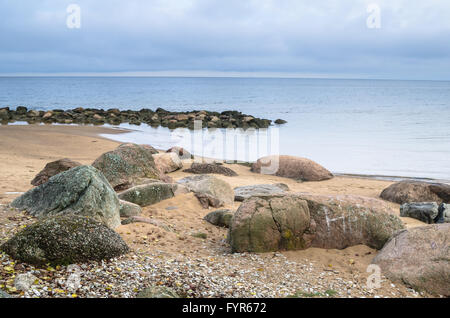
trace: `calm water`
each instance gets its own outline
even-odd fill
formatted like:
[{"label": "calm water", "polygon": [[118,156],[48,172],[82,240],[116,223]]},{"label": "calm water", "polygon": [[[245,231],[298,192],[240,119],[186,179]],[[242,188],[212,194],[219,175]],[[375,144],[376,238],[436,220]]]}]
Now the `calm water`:
[{"label": "calm water", "polygon": [[[204,148],[203,154],[219,158],[251,160],[265,152],[251,147],[257,141],[263,144],[270,144],[268,152],[308,157],[337,173],[417,177],[450,180],[450,82],[422,81],[338,80],[314,79],[249,79],[227,78],[0,78],[0,107],[24,105],[36,109],[72,108],[77,107],[136,109],[161,107],[174,111],[184,111],[196,109],[219,111],[235,109],[251,115],[272,119],[282,118],[288,120],[288,125],[272,128],[249,137],[250,146],[234,146],[234,152],[224,152],[220,149],[233,147],[230,142],[218,150],[214,146]],[[139,127],[123,125],[139,131],[114,137],[122,141],[132,141],[146,143],[162,148],[177,144],[185,145],[197,154],[194,137],[180,131],[171,132],[165,128],[154,129],[143,125]],[[204,132],[202,139],[212,145],[225,139],[238,140],[243,134],[237,131],[224,137],[222,131]],[[265,142],[265,136],[271,136],[271,142]]]}]

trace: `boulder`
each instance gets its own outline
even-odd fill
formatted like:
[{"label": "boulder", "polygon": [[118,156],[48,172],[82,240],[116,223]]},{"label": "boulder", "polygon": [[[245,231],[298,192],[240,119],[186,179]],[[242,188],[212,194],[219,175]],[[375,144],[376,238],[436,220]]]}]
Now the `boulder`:
[{"label": "boulder", "polygon": [[177,154],[173,152],[168,152],[170,153],[162,153],[153,155],[153,156],[155,163],[156,168],[162,173],[168,173],[173,172],[182,168],[183,168],[183,164],[181,160]]},{"label": "boulder", "polygon": [[298,195],[307,202],[311,216],[316,225],[316,234],[312,243],[313,247],[332,249],[343,249],[351,246],[363,244],[375,249],[381,249],[388,240],[396,231],[404,228],[403,223],[387,203],[381,200],[359,196],[351,195],[338,195],[332,196],[301,193]]},{"label": "boulder", "polygon": [[421,203],[407,203],[403,204],[400,208],[400,216],[404,217],[408,217],[417,219],[425,223],[431,224],[434,223],[438,216],[439,212],[439,207],[437,203],[433,202],[425,202]]},{"label": "boulder", "polygon": [[80,163],[71,160],[71,159],[66,158],[62,159],[48,163],[43,170],[39,172],[31,182],[31,185],[38,186],[47,182],[49,178],[60,173],[81,165]]},{"label": "boulder", "polygon": [[141,214],[142,213],[142,209],[139,205],[129,202],[123,200],[119,200],[120,204],[120,217],[128,217],[137,216]]},{"label": "boulder", "polygon": [[12,202],[12,206],[18,209],[26,211],[33,216],[40,217],[51,215],[66,214],[74,214],[88,216],[104,223],[112,228],[114,228],[120,225],[120,206],[118,198],[116,194],[101,172],[90,166],[79,166],[66,171],[52,177],[45,183],[27,192]]},{"label": "boulder", "polygon": [[131,202],[138,205],[142,207],[148,206],[173,197],[180,193],[184,193],[188,192],[187,189],[176,184],[160,183],[151,183],[133,187],[123,192],[118,195],[120,199],[126,201]]},{"label": "boulder", "polygon": [[232,217],[234,216],[234,212],[230,210],[226,209],[221,209],[223,210],[217,210],[212,212],[208,214],[204,217],[204,220],[216,226],[229,228],[231,223]]},{"label": "boulder", "polygon": [[179,184],[186,186],[189,191],[196,193],[202,194],[202,193],[211,195],[212,197],[221,201],[225,204],[232,204],[234,201],[234,192],[230,185],[226,182],[214,176],[208,175],[197,175],[184,178],[178,181]]},{"label": "boulder", "polygon": [[102,172],[115,190],[123,190],[134,186],[136,181],[142,178],[161,179],[161,174],[156,167],[153,157],[153,154],[159,153],[155,149],[147,145],[123,144],[114,150],[103,154],[93,163],[93,166]]},{"label": "boulder", "polygon": [[450,223],[450,204],[444,204],[444,203],[440,205],[439,210],[439,214],[437,221],[436,219],[436,223]]},{"label": "boulder", "polygon": [[137,294],[136,298],[180,298],[178,294],[172,289],[168,287],[164,286],[152,286],[141,291]]},{"label": "boulder", "polygon": [[193,155],[185,149],[180,147],[172,147],[165,152],[169,153],[172,152],[176,153],[179,157],[179,158],[183,160],[188,159],[192,159],[193,157]]},{"label": "boulder", "polygon": [[372,263],[380,266],[383,275],[395,282],[401,282],[419,291],[427,291],[428,293],[450,297],[450,224],[436,224],[422,227],[417,227],[397,232],[386,244],[373,260]]},{"label": "boulder", "polygon": [[282,250],[290,250],[305,249],[310,247],[314,231],[314,226],[311,222],[310,215],[307,203],[298,196],[294,195],[274,195],[266,196],[252,197],[244,201],[236,212],[231,221],[229,233],[229,241],[233,252],[266,252]]},{"label": "boulder", "polygon": [[382,191],[380,197],[386,200],[400,204],[418,202],[437,202],[438,204],[443,203],[450,203],[450,185],[437,183],[432,183],[413,181],[401,181],[391,185]]},{"label": "boulder", "polygon": [[282,177],[290,178],[301,181],[321,181],[333,178],[333,174],[320,165],[311,160],[305,158],[282,155],[278,156],[274,155],[275,156],[268,156],[258,159],[257,162],[252,165],[251,170],[252,172],[264,174],[274,175]]},{"label": "boulder", "polygon": [[210,163],[192,163],[191,168],[187,169],[184,170],[184,172],[196,174],[219,174],[232,177],[233,176],[237,176],[237,173],[231,169],[218,164]]},{"label": "boulder", "polygon": [[234,188],[235,197],[235,201],[243,201],[248,198],[252,196],[266,195],[279,194],[283,194],[287,191],[289,191],[289,187],[281,182],[276,184],[260,184],[240,187]]},{"label": "boulder", "polygon": [[28,273],[20,274],[15,278],[14,282],[14,286],[17,290],[25,292],[27,291],[31,288],[32,284],[33,286],[38,280],[39,279],[30,272]]},{"label": "boulder", "polygon": [[48,263],[56,265],[63,265],[86,262],[93,260],[98,261],[113,258],[129,252],[129,248],[119,235],[104,224],[89,217],[74,215],[60,215],[49,217],[42,219],[35,223],[26,227],[1,246],[0,250],[5,252],[15,259],[27,263],[37,265],[44,265]]}]

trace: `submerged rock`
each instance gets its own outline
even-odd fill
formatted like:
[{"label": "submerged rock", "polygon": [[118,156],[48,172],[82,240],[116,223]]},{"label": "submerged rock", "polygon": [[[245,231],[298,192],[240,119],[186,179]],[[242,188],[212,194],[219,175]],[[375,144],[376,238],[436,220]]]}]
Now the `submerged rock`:
[{"label": "submerged rock", "polygon": [[405,217],[409,217],[417,219],[425,223],[431,224],[434,223],[438,216],[439,212],[439,207],[437,203],[433,202],[424,202],[420,203],[407,203],[403,204],[400,208],[400,216]]},{"label": "submerged rock", "polygon": [[104,223],[112,228],[114,228],[120,225],[120,207],[118,197],[104,176],[96,169],[90,166],[79,166],[51,177],[46,184],[45,183],[27,192],[12,202],[10,206],[26,211],[33,216],[40,217],[62,214],[71,214],[88,216]]},{"label": "submerged rock", "polygon": [[47,182],[49,178],[60,173],[71,169],[78,166],[81,166],[81,164],[70,159],[66,158],[51,162],[46,165],[43,170],[39,172],[31,182],[31,185],[38,186]]},{"label": "submerged rock", "polygon": [[403,283],[419,291],[425,291],[437,295],[450,296],[450,224],[438,224],[421,227],[412,228],[397,232],[386,244],[373,260],[372,263],[380,266],[382,271],[383,275],[393,281]]},{"label": "submerged rock", "polygon": [[394,202],[399,204],[419,202],[437,202],[438,204],[443,203],[450,203],[450,185],[437,183],[432,183],[413,181],[402,181],[393,184],[382,191],[380,197],[388,201]]},{"label": "submerged rock", "polygon": [[219,174],[227,176],[237,176],[237,173],[231,169],[220,165],[208,163],[192,163],[191,167],[189,169],[185,169],[184,172],[196,174]]},{"label": "submerged rock", "polygon": [[309,159],[298,157],[282,155],[278,156],[268,156],[258,159],[257,162],[252,165],[251,171],[257,173],[273,175],[289,178],[301,181],[321,181],[333,178],[333,174],[320,165]]},{"label": "submerged rock", "polygon": [[98,261],[113,258],[129,252],[129,248],[118,234],[102,223],[88,217],[73,215],[59,215],[45,218],[27,227],[19,232],[0,247],[0,250],[5,252],[17,260],[31,264],[42,265],[49,263],[56,265],[64,265],[84,262],[93,260]]},{"label": "submerged rock", "polygon": [[248,198],[252,196],[268,195],[277,194],[283,194],[287,191],[289,191],[289,187],[285,184],[281,183],[275,184],[260,184],[247,186],[237,187],[234,189],[235,197],[235,201],[243,201]]},{"label": "submerged rock", "polygon": [[153,156],[153,154],[159,153],[155,149],[147,145],[127,144],[123,144],[116,149],[101,155],[93,164],[93,166],[102,172],[115,190],[122,190],[127,189],[135,185],[136,181],[143,178],[156,179],[161,179],[161,174],[156,167]]}]

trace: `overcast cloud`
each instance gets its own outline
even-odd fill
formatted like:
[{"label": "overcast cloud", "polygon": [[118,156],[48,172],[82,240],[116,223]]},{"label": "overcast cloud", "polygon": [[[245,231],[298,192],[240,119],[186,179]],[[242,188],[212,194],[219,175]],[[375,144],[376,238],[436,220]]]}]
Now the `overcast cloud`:
[{"label": "overcast cloud", "polygon": [[[435,79],[450,80],[450,0],[380,0],[376,1],[354,0],[233,0],[77,0],[36,0],[30,1],[0,0],[0,73],[113,73],[158,72],[154,74],[281,74],[289,76],[350,77],[377,78]],[[369,29],[365,23],[369,15],[366,10],[369,3],[377,3],[381,9],[381,29]],[[68,29],[66,8],[73,2],[81,7],[81,29]]]}]

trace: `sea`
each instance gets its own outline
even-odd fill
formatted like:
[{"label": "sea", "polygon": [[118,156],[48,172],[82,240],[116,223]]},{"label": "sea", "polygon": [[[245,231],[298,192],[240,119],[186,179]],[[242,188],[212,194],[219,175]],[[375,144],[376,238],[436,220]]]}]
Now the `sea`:
[{"label": "sea", "polygon": [[0,107],[11,107],[24,106],[35,110],[70,109],[78,107],[108,109],[113,108],[139,110],[143,108],[155,109],[159,107],[172,111],[208,110],[213,111],[237,110],[249,115],[274,120],[279,118],[288,121],[286,125],[274,125],[267,129],[253,130],[202,129],[194,131],[183,129],[153,128],[144,124],[137,126],[125,124],[115,127],[128,130],[123,134],[113,134],[104,136],[118,141],[149,144],[159,149],[180,145],[197,155],[223,160],[253,161],[264,155],[277,154],[306,157],[317,162],[336,174],[346,174],[391,179],[410,178],[450,182],[450,81],[370,80],[340,79],[252,78],[128,77],[0,77]]}]

